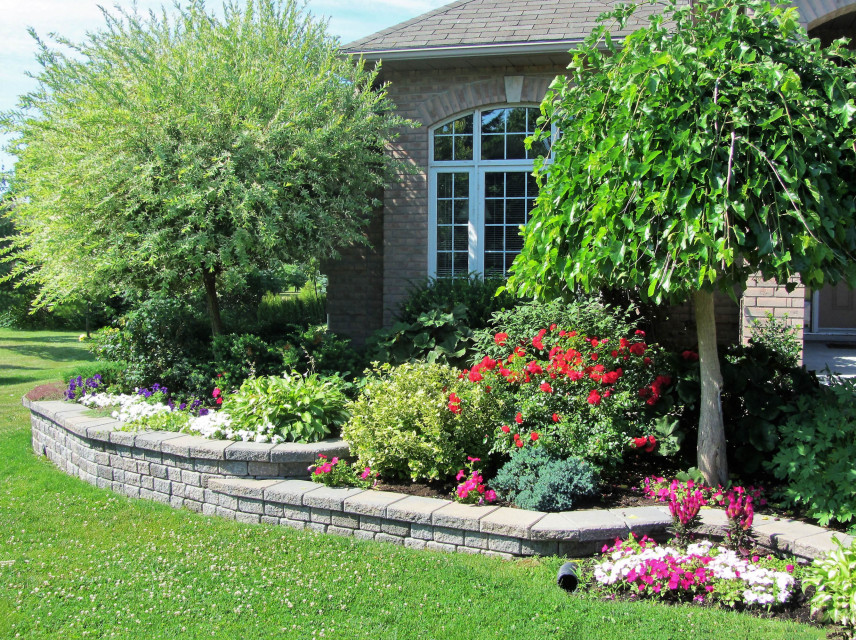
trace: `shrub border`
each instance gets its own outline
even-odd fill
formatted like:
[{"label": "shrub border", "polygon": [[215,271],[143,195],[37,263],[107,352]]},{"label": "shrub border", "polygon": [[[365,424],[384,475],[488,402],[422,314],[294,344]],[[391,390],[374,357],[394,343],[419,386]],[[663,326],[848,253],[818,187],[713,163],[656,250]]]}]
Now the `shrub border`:
[{"label": "shrub border", "polygon": [[[393,543],[413,548],[488,554],[506,557],[538,555],[585,556],[597,552],[604,544],[631,533],[662,537],[671,521],[667,507],[659,506],[546,513],[504,507],[464,505],[447,500],[371,490],[332,488],[308,481],[308,468],[319,454],[348,457],[348,444],[338,438],[307,445],[290,443],[276,445],[213,440],[176,433],[117,431],[118,422],[110,418],[91,417],[84,406],[60,401],[36,402],[24,398],[23,403],[31,412],[33,450],[47,457],[59,468],[94,485],[132,497],[149,499],[243,522],[272,524]],[[756,515],[756,540],[765,547],[810,560],[834,549],[833,537],[848,545],[850,537],[799,521]],[[703,509],[701,533],[721,538],[727,522],[722,509]]]}]

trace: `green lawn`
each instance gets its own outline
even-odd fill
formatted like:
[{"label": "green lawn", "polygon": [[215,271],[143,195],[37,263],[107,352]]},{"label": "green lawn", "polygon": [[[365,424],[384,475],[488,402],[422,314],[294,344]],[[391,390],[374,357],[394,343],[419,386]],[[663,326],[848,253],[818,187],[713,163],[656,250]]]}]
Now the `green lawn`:
[{"label": "green lawn", "polygon": [[553,582],[560,559],[509,562],[483,557],[429,553],[276,527],[244,525],[115,495],[67,476],[30,452],[28,416],[20,405],[20,396],[38,383],[55,380],[64,370],[89,357],[73,333],[0,331],[0,566],[0,638],[183,638],[364,638],[405,639],[566,638],[575,640],[606,638],[658,640],[780,638],[784,639],[825,638],[825,630],[770,621],[725,611],[635,603],[609,603],[560,591]]}]

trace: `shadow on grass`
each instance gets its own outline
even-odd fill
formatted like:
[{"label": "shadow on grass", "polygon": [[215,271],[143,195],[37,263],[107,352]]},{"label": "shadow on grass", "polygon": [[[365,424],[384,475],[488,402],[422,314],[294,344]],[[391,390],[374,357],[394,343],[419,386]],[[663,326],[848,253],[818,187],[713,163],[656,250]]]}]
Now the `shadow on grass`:
[{"label": "shadow on grass", "polygon": [[44,375],[35,374],[37,375],[14,377],[6,377],[0,376],[0,387],[28,384],[44,380]]},{"label": "shadow on grass", "polygon": [[[87,353],[81,351],[80,347],[76,346],[51,346],[40,344],[28,344],[28,345],[0,347],[4,349],[22,356],[34,357],[55,362],[64,361],[74,361],[87,359]],[[71,341],[66,340],[62,341],[67,343]]]}]

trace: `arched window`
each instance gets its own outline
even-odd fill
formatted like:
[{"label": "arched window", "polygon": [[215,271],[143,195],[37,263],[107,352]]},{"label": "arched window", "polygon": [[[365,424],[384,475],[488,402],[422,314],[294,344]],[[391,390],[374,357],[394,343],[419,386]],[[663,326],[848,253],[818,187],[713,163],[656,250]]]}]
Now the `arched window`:
[{"label": "arched window", "polygon": [[526,150],[524,139],[535,132],[539,109],[533,106],[481,108],[435,127],[430,135],[429,200],[429,276],[448,277],[477,272],[489,275],[504,275],[523,246],[519,227],[527,222],[538,188],[532,175],[534,157],[549,154],[549,144]]}]

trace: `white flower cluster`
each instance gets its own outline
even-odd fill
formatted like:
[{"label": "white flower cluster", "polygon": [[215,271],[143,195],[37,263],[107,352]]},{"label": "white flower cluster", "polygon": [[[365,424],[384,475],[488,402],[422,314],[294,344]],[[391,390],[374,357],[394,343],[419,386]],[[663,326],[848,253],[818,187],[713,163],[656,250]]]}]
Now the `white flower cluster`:
[{"label": "white flower cluster", "polygon": [[[210,411],[205,415],[188,417],[187,431],[195,432],[206,438],[248,441],[278,444],[285,442],[285,438],[274,432],[275,426],[268,420],[259,431],[233,428],[231,416],[223,411]],[[93,408],[114,408],[111,417],[129,426],[144,417],[172,411],[169,406],[159,402],[151,402],[141,395],[135,394],[124,394],[118,395],[101,393],[82,396],[77,402]]]},{"label": "white flower cluster", "polygon": [[722,546],[715,547],[710,541],[702,541],[688,546],[685,553],[671,547],[649,545],[639,551],[629,546],[613,551],[607,559],[595,566],[594,573],[595,579],[602,584],[612,585],[628,579],[631,574],[640,575],[645,574],[652,564],[663,562],[670,565],[674,562],[679,566],[704,558],[710,558],[704,567],[717,580],[743,582],[742,598],[748,604],[769,605],[775,602],[784,603],[790,598],[795,582],[790,574],[764,568]]}]

